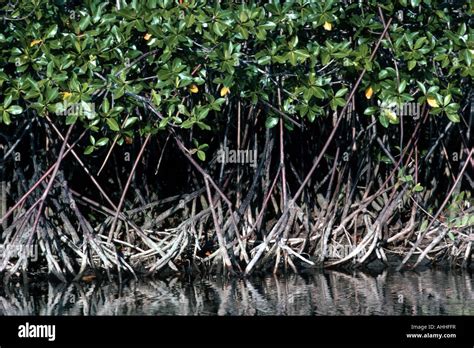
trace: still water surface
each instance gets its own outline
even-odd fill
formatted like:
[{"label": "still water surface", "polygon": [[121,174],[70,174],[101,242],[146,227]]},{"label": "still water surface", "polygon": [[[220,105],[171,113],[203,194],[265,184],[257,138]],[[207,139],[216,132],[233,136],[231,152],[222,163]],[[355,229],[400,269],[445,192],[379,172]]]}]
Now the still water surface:
[{"label": "still water surface", "polygon": [[474,315],[474,287],[472,273],[449,273],[437,270],[428,270],[420,273],[409,272],[403,273],[385,272],[376,276],[359,273],[348,274],[336,271],[327,271],[304,276],[292,275],[241,280],[228,280],[212,278],[192,282],[176,279],[164,280],[130,281],[120,287],[115,283],[58,285],[46,284],[26,288],[19,285],[0,288],[0,315]]}]

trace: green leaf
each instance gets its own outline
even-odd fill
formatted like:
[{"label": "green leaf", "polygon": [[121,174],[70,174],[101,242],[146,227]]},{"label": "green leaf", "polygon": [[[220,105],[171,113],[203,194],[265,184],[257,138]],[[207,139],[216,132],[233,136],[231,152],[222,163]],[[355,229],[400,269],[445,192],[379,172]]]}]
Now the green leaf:
[{"label": "green leaf", "polygon": [[379,116],[379,120],[382,126],[386,128],[388,128],[389,124],[389,121],[384,114],[380,114]]},{"label": "green leaf", "polygon": [[388,70],[384,69],[380,71],[378,75],[378,78],[381,80],[387,77],[389,74]]},{"label": "green leaf", "polygon": [[321,62],[323,66],[326,66],[329,62],[331,58],[331,57],[328,53],[324,52],[322,53],[321,54]]},{"label": "green leaf", "polygon": [[414,49],[417,50],[422,47],[422,46],[426,41],[427,40],[426,37],[422,37],[418,39],[417,39],[416,43],[415,41]]},{"label": "green leaf", "polygon": [[471,215],[469,218],[467,225],[474,225],[474,215]]},{"label": "green leaf", "polygon": [[125,89],[124,87],[119,87],[121,88],[117,88],[113,93],[114,98],[117,99],[121,98],[124,95]]},{"label": "green leaf", "polygon": [[303,92],[303,97],[306,102],[310,102],[308,101],[312,98],[313,94],[313,90],[310,88],[305,88]]},{"label": "green leaf", "polygon": [[58,97],[59,93],[57,88],[47,88],[46,91],[46,99],[47,103],[49,103],[53,101]]},{"label": "green leaf", "polygon": [[54,63],[55,62],[51,61],[47,64],[47,75],[48,77],[52,77],[53,75]]},{"label": "green leaf", "polygon": [[448,118],[448,119],[454,123],[456,123],[460,122],[460,118],[457,112],[448,112],[446,113]]},{"label": "green leaf", "polygon": [[472,62],[472,56],[471,52],[467,49],[466,48],[463,52],[463,58],[466,63],[467,66],[471,66]]},{"label": "green leaf", "polygon": [[420,227],[420,232],[424,232],[422,231],[426,230],[427,226],[428,226],[428,222],[427,220],[423,220],[423,221]]},{"label": "green leaf", "polygon": [[470,219],[469,215],[466,215],[462,217],[460,222],[457,227],[463,227],[468,226],[469,220]]},{"label": "green leaf", "polygon": [[286,58],[290,63],[291,65],[296,66],[297,64],[297,57],[294,51],[291,51],[287,53]]},{"label": "green leaf", "polygon": [[56,24],[48,28],[47,32],[45,37],[46,39],[51,38],[55,36],[58,30],[58,25]]},{"label": "green leaf", "polygon": [[151,92],[152,100],[155,106],[158,107],[161,103],[161,95],[155,92],[157,91],[153,90]]},{"label": "green leaf", "polygon": [[333,101],[334,99],[334,104],[337,106],[344,107],[346,103],[346,100],[343,98],[334,98]]},{"label": "green leaf", "polygon": [[87,15],[83,17],[82,18],[79,23],[79,27],[81,31],[84,31],[89,25],[91,21],[91,17],[88,15]]},{"label": "green leaf", "polygon": [[16,105],[12,105],[5,111],[8,111],[10,114],[17,115],[23,112],[23,110],[21,106]]},{"label": "green leaf", "polygon": [[265,124],[266,128],[272,128],[278,124],[279,120],[279,118],[275,117],[268,117],[266,120]]},{"label": "green leaf", "polygon": [[211,127],[208,125],[200,121],[196,122],[197,126],[202,130],[211,130]]},{"label": "green leaf", "polygon": [[428,89],[427,94],[436,94],[439,90],[439,86],[432,86]]},{"label": "green leaf", "polygon": [[455,241],[456,238],[455,238],[454,234],[450,231],[447,233],[449,238],[453,241]]},{"label": "green leaf", "polygon": [[310,55],[307,50],[302,49],[298,49],[294,51],[294,52],[297,58],[300,62],[303,62],[310,57]]},{"label": "green leaf", "polygon": [[271,61],[271,56],[267,55],[268,56],[261,56],[261,57],[257,59],[257,63],[261,65],[266,65],[270,63]]},{"label": "green leaf", "polygon": [[95,145],[98,146],[102,146],[106,145],[109,141],[109,139],[104,137],[104,138],[99,139],[96,143]]},{"label": "green leaf", "polygon": [[182,128],[187,129],[191,128],[194,125],[195,121],[194,119],[190,118],[186,120],[181,124],[181,126]]},{"label": "green leaf", "polygon": [[277,25],[273,22],[269,21],[259,26],[261,29],[270,30],[274,29],[276,26]]},{"label": "green leaf", "polygon": [[5,111],[3,111],[2,116],[3,122],[7,125],[11,124],[11,121],[9,113]]},{"label": "green leaf", "polygon": [[458,113],[456,112],[460,109],[460,105],[457,103],[452,103],[445,107],[445,108],[448,113]]},{"label": "green leaf", "polygon": [[220,36],[224,36],[223,35],[224,26],[218,22],[215,22],[213,25],[213,30],[216,35],[220,37]]},{"label": "green leaf", "polygon": [[198,120],[202,120],[207,117],[208,114],[210,110],[208,107],[204,107],[200,109],[199,109],[196,115],[196,116]]},{"label": "green leaf", "polygon": [[284,64],[288,60],[287,58],[287,54],[283,55],[278,55],[272,56],[272,61],[276,62],[280,64]]},{"label": "green leaf", "polygon": [[289,44],[289,48],[292,50],[297,46],[299,39],[298,41],[298,36],[294,36],[288,43]]},{"label": "green leaf", "polygon": [[110,104],[107,98],[106,97],[103,101],[101,108],[103,112],[107,114],[109,112],[110,108]]},{"label": "green leaf", "polygon": [[387,164],[392,164],[392,163],[394,164],[392,160],[387,156],[382,156],[381,155],[380,160],[383,162]]},{"label": "green leaf", "polygon": [[377,107],[373,106],[366,108],[364,112],[364,115],[372,115],[376,113],[378,109]]},{"label": "green leaf", "polygon": [[339,90],[338,91],[335,95],[335,97],[342,97],[347,93],[348,89],[349,88],[343,88]]},{"label": "green leaf", "polygon": [[246,12],[245,11],[241,11],[239,15],[239,19],[241,23],[247,22],[249,18]]},{"label": "green leaf", "polygon": [[130,117],[125,121],[124,128],[127,128],[132,125],[138,121],[138,117]]},{"label": "green leaf", "polygon": [[320,99],[324,99],[326,95],[323,89],[319,87],[312,87],[312,92],[314,96]]},{"label": "green leaf", "polygon": [[120,128],[116,120],[112,118],[108,118],[107,121],[107,123],[109,127],[112,131],[116,131],[116,132],[120,131]]},{"label": "green leaf", "polygon": [[90,145],[88,146],[87,146],[84,152],[85,155],[87,155],[91,154],[94,150],[95,149],[94,146]]},{"label": "green leaf", "polygon": [[7,96],[4,100],[3,106],[5,109],[8,108],[12,101],[12,97],[13,98],[11,94],[9,95],[7,95]]},{"label": "green leaf", "polygon": [[165,118],[161,120],[159,124],[159,128],[165,128],[167,125],[169,121],[169,118]]},{"label": "green leaf", "polygon": [[417,80],[417,84],[420,90],[423,94],[426,94],[426,88],[422,82],[418,81]]},{"label": "green leaf", "polygon": [[204,151],[198,150],[197,152],[197,156],[201,161],[205,161],[206,157],[206,155]]},{"label": "green leaf", "polygon": [[407,84],[406,80],[403,80],[400,84],[398,89],[398,93],[400,94],[403,93],[403,92],[405,89],[407,85]]},{"label": "green leaf", "polygon": [[78,117],[77,115],[68,115],[66,118],[66,125],[70,125],[75,123],[77,121]]},{"label": "green leaf", "polygon": [[410,71],[414,69],[417,63],[415,60],[410,60],[408,63],[408,70]]},{"label": "green leaf", "polygon": [[451,94],[448,94],[444,97],[443,102],[443,106],[448,106],[452,98]]},{"label": "green leaf", "polygon": [[420,192],[424,190],[423,186],[421,186],[418,182],[413,189],[413,191],[418,192]]}]

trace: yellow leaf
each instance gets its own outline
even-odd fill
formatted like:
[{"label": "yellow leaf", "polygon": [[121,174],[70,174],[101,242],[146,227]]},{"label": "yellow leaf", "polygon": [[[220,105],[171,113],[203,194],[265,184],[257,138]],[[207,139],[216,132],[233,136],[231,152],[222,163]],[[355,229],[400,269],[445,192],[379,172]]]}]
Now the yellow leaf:
[{"label": "yellow leaf", "polygon": [[397,123],[398,121],[398,117],[394,111],[390,110],[386,110],[386,112],[385,114],[388,119],[393,123]]},{"label": "yellow leaf", "polygon": [[371,86],[370,86],[366,89],[365,93],[365,97],[368,99],[372,99],[371,98],[373,94],[373,90]]},{"label": "yellow leaf", "polygon": [[41,40],[33,40],[30,45],[30,47],[32,47],[36,45],[41,43],[43,41]]},{"label": "yellow leaf", "polygon": [[199,89],[195,84],[192,84],[189,89],[190,92],[193,93],[198,93]]},{"label": "yellow leaf", "polygon": [[436,100],[435,98],[429,97],[427,99],[428,104],[432,107],[437,108],[435,107],[439,107],[439,105]]},{"label": "yellow leaf", "polygon": [[150,39],[152,35],[150,33],[146,33],[148,34],[145,34],[144,39],[145,40],[147,41],[150,40]]},{"label": "yellow leaf", "polygon": [[63,100],[68,99],[72,96],[72,93],[68,92],[62,92],[63,96]]},{"label": "yellow leaf", "polygon": [[325,30],[330,31],[332,30],[332,23],[326,21],[323,26]]},{"label": "yellow leaf", "polygon": [[227,87],[223,87],[220,92],[220,96],[222,97],[226,95],[230,92],[230,89]]}]

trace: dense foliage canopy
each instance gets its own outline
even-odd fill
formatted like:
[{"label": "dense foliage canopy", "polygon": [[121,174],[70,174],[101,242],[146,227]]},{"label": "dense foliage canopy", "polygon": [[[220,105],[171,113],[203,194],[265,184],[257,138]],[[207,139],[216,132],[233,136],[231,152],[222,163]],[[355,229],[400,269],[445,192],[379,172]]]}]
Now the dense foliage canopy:
[{"label": "dense foliage canopy", "polygon": [[[91,129],[91,146],[104,146],[115,133],[131,137],[135,131],[152,132],[169,127],[191,128],[195,126],[212,131],[213,120],[227,98],[241,97],[255,103],[262,100],[273,102],[277,85],[284,91],[282,103],[284,113],[310,122],[344,106],[346,95],[355,78],[365,67],[367,71],[357,93],[370,99],[365,115],[376,114],[383,126],[399,122],[398,117],[389,111],[390,106],[411,102],[425,103],[428,99],[433,113],[459,123],[459,104],[466,101],[473,75],[474,31],[469,23],[474,10],[471,2],[451,2],[434,0],[366,1],[362,2],[312,1],[273,2],[269,4],[195,1],[131,1],[116,8],[116,3],[90,0],[85,2],[32,0],[3,5],[4,22],[0,38],[0,83],[3,101],[1,121],[5,126],[36,115],[68,115],[60,121],[70,124],[79,118],[82,125]],[[371,51],[384,25],[378,17],[379,10],[393,19],[388,36],[383,39],[381,52],[370,61]],[[157,110],[154,114],[139,119],[133,110],[148,102]],[[276,125],[277,118],[268,116],[267,126]],[[75,102],[81,107],[67,111]]]}]

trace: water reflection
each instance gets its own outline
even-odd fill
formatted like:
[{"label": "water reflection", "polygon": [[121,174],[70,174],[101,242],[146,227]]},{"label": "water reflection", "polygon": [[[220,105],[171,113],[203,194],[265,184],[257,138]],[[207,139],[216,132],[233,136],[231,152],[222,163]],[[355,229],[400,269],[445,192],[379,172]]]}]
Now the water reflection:
[{"label": "water reflection", "polygon": [[474,303],[473,280],[469,273],[446,273],[441,271],[429,270],[422,273],[385,273],[373,277],[363,273],[348,274],[334,271],[302,276],[295,275],[227,281],[219,278],[186,282],[177,279],[130,282],[120,287],[116,284],[80,284],[58,285],[45,284],[36,287],[10,286],[0,289],[0,315],[7,315],[374,315],[474,315]]}]

